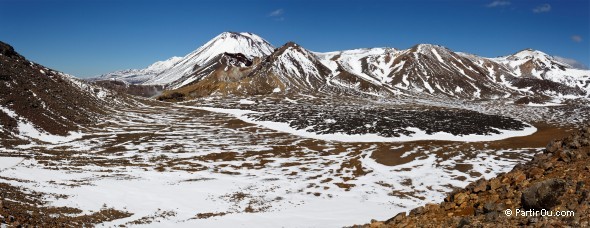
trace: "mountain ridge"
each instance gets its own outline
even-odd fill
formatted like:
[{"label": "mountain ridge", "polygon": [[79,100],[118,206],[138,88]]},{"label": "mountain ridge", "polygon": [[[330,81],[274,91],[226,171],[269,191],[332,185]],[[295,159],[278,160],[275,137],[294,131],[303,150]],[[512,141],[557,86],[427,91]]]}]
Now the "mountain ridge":
[{"label": "mountain ridge", "polygon": [[[493,98],[530,95],[539,95],[556,97],[571,96],[590,96],[590,70],[577,69],[544,52],[527,48],[509,55],[493,58],[482,57],[467,53],[453,51],[443,46],[432,44],[417,44],[407,49],[385,48],[365,48],[321,53],[308,51],[316,63],[303,63],[307,58],[291,58],[289,66],[314,66],[307,69],[294,67],[284,67],[280,70],[275,69],[275,75],[310,75],[305,71],[314,68],[322,69],[312,80],[324,81],[324,85],[312,85],[308,83],[309,88],[298,86],[292,90],[311,91],[318,87],[335,86],[362,93],[387,95],[388,94],[417,94],[429,96],[443,96],[472,99]],[[286,46],[303,48],[292,41],[279,48],[275,48],[263,38],[251,33],[224,32],[214,38],[160,73],[141,83],[148,85],[165,85],[171,90],[179,89],[204,76],[195,77],[191,75],[198,71],[204,73],[203,69],[212,68],[212,60],[223,54],[243,54],[250,62],[257,58],[263,60],[282,50]],[[532,84],[546,84],[547,90],[533,89]],[[548,86],[544,81],[562,84],[563,86]],[[234,91],[235,94],[251,93]],[[292,88],[279,88],[284,91]],[[283,82],[289,81],[283,77]]]}]

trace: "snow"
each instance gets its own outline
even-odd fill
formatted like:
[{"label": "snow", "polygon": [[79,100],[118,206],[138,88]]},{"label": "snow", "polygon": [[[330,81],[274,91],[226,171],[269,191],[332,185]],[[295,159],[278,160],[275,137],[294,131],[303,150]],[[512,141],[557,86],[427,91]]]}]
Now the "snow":
[{"label": "snow", "polygon": [[17,114],[14,111],[2,106],[0,106],[0,111],[2,111],[8,115],[9,117],[13,118],[17,118]]},{"label": "snow", "polygon": [[69,135],[65,136],[53,135],[38,129],[31,123],[27,120],[23,118],[18,116],[15,112],[5,107],[0,106],[0,111],[4,112],[10,117],[16,119],[18,124],[17,127],[19,134],[18,136],[23,137],[40,140],[41,141],[54,144],[57,143],[67,142],[81,138],[83,134],[79,132],[69,132]]},{"label": "snow", "polygon": [[[48,206],[67,206],[81,209],[85,215],[101,210],[103,206],[133,213],[131,217],[106,222],[97,226],[116,227],[141,218],[166,211],[175,212],[170,218],[157,218],[149,224],[131,226],[167,227],[340,227],[367,222],[374,218],[382,220],[428,202],[440,202],[453,187],[463,187],[468,183],[480,178],[471,171],[476,170],[487,178],[509,170],[517,163],[527,159],[528,151],[510,150],[488,151],[484,149],[474,154],[455,152],[436,155],[436,148],[416,148],[412,153],[413,160],[396,166],[385,166],[370,158],[380,145],[341,144],[333,141],[317,141],[291,134],[282,134],[268,128],[263,124],[228,127],[224,124],[253,112],[248,110],[201,107],[175,104],[158,107],[149,107],[149,113],[144,106],[116,110],[115,118],[107,119],[108,125],[98,127],[82,139],[58,144],[40,144],[22,153],[51,150],[70,152],[88,151],[81,160],[135,158],[132,163],[139,162],[138,166],[116,162],[104,167],[91,162],[72,165],[68,159],[49,160],[61,169],[45,166],[48,158],[35,157],[19,162],[0,159],[0,163],[9,163],[10,168],[0,172],[0,182],[46,194],[62,194],[68,197],[47,197]],[[244,166],[261,161],[261,155],[275,152],[277,145],[296,146],[298,155],[268,157],[268,162],[259,169]],[[255,156],[232,160],[201,160],[200,156],[230,151],[242,155],[251,154]],[[338,171],[354,155],[368,174],[355,177],[348,169]],[[246,213],[244,209],[252,200],[259,200],[270,209],[257,213]],[[203,170],[193,171],[176,170],[180,166],[166,162],[179,160],[191,166],[204,166]],[[232,212],[228,215],[204,219],[194,219],[197,213]],[[345,152],[323,154],[305,145],[320,146],[330,152],[345,145]],[[247,195],[246,200],[235,203],[227,199],[228,194],[243,193]],[[466,172],[461,172],[451,167],[461,163],[470,164],[474,168]],[[98,153],[114,146],[126,148],[120,153]],[[147,135],[140,138],[121,141],[119,135]],[[355,184],[348,191],[334,185],[345,180],[347,184]],[[164,172],[152,168],[167,163]],[[303,163],[299,166],[282,166],[294,162]],[[407,196],[391,195],[393,189]],[[329,183],[322,182],[329,177],[335,179]],[[156,161],[163,154],[168,160]],[[223,174],[217,170],[239,173]],[[318,197],[310,193],[322,193]],[[401,184],[410,180],[410,185]],[[515,157],[509,153],[519,153]],[[208,113],[199,110],[213,111]]]},{"label": "snow", "polygon": [[44,142],[56,144],[56,143],[60,143],[72,141],[77,139],[82,138],[83,134],[79,132],[70,132],[69,135],[65,136],[54,135],[50,134],[38,129],[32,124],[29,122],[23,121],[19,121],[18,126],[19,135],[30,138],[39,140]]},{"label": "snow", "polygon": [[287,82],[292,82],[303,83],[307,85],[300,85],[306,88],[314,88],[318,85],[315,85],[311,82],[312,78],[316,80],[324,81],[314,61],[316,57],[310,52],[300,47],[288,47],[282,54],[278,56],[272,67],[273,71],[280,77],[285,77],[280,81]]},{"label": "snow", "polygon": [[251,104],[255,104],[257,102],[245,99],[242,99],[238,101],[240,102],[238,103],[243,104],[247,104],[247,105]]},{"label": "snow", "polygon": [[274,88],[273,91],[274,93],[278,93],[282,91],[281,90],[278,86],[277,88]]},{"label": "snow", "polygon": [[22,162],[25,159],[22,157],[4,157],[0,156],[0,172],[4,170],[15,166]]},{"label": "snow", "polygon": [[[320,53],[316,52],[315,54],[319,57],[322,64],[326,66],[332,70],[332,75],[336,75],[338,72],[336,71],[338,64],[347,71],[362,78],[363,79],[375,85],[380,85],[384,82],[388,82],[392,80],[389,76],[391,72],[396,67],[392,67],[393,61],[399,52],[392,48],[370,48],[368,49],[357,49],[334,52]],[[362,67],[365,60],[369,69],[365,69]],[[339,56],[338,59],[334,57]]]},{"label": "snow", "polygon": [[535,103],[529,103],[527,104],[528,106],[539,107],[557,106],[563,106],[564,104],[548,102],[546,103],[541,103],[543,104]]},{"label": "snow", "polygon": [[431,86],[427,81],[423,80],[423,84],[425,88],[430,92],[428,93],[432,93],[430,94],[434,93],[434,90]]},{"label": "snow", "polygon": [[101,75],[96,78],[99,79],[106,79],[121,80],[127,83],[136,84],[142,83],[152,79],[159,74],[173,66],[183,58],[175,56],[165,60],[156,62],[143,69],[130,69],[117,71]]},{"label": "snow", "polygon": [[442,58],[436,50],[437,49],[433,48],[431,50],[434,55],[435,55],[439,62],[443,63],[444,65],[444,60]]},{"label": "snow", "polygon": [[241,32],[243,33],[224,32],[189,54],[185,56],[174,65],[152,79],[143,83],[149,85],[155,84],[160,85],[168,84],[175,81],[191,73],[196,66],[202,66],[217,56],[224,53],[241,53],[250,58],[270,55],[274,51],[274,47],[265,40],[255,34]]}]

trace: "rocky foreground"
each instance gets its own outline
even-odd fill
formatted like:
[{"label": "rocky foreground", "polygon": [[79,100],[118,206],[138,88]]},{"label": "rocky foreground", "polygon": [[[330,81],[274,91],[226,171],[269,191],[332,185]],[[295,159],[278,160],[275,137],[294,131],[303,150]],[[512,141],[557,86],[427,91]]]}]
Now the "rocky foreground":
[{"label": "rocky foreground", "polygon": [[[543,153],[536,155],[534,159],[527,163],[515,166],[512,171],[498,176],[489,180],[481,179],[468,185],[467,187],[453,191],[440,204],[429,204],[413,209],[409,213],[403,212],[385,221],[378,221],[374,220],[369,224],[353,227],[507,227],[519,226],[532,227],[561,227],[565,226],[582,227],[588,227],[590,223],[589,195],[590,191],[590,127],[587,127],[565,138],[551,141]],[[569,212],[564,216],[560,216],[562,211],[573,211],[573,215]]]}]

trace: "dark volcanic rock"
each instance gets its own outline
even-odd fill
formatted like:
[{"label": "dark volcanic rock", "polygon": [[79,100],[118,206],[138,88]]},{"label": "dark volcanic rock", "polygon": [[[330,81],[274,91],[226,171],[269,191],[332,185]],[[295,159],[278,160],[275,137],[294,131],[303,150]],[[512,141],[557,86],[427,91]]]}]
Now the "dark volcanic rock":
[{"label": "dark volcanic rock", "polygon": [[299,130],[304,129],[309,132],[313,132],[317,134],[325,134],[342,133],[351,135],[360,134],[375,134],[385,137],[399,137],[403,135],[410,136],[415,133],[407,128],[415,127],[430,134],[438,132],[446,132],[455,135],[463,135],[478,134],[482,135],[499,134],[498,129],[507,130],[523,130],[527,125],[520,121],[507,117],[496,115],[489,115],[469,110],[437,108],[397,108],[393,107],[380,109],[332,105],[326,105],[327,107],[312,107],[294,105],[286,112],[274,109],[268,110],[258,110],[263,112],[248,115],[258,121],[270,121],[288,123],[292,127]]},{"label": "dark volcanic rock", "polygon": [[5,43],[0,41],[0,54],[10,57],[12,57],[18,55],[17,51],[16,53],[13,47]]},{"label": "dark volcanic rock", "polygon": [[22,140],[12,135],[18,135],[18,123],[24,121],[29,122],[39,129],[51,134],[66,135],[71,131],[79,130],[81,125],[94,123],[100,115],[104,113],[104,101],[95,96],[95,92],[82,89],[82,83],[61,73],[27,60],[16,52],[10,45],[0,42],[0,107],[10,110],[11,114],[0,111],[0,129],[8,130],[9,134],[0,134],[0,145],[19,144]]},{"label": "dark volcanic rock", "polygon": [[559,204],[560,204],[560,198],[565,191],[566,182],[561,179],[550,179],[544,181],[533,184],[532,186],[524,190],[522,194],[521,202],[524,209],[534,209],[539,210],[544,209],[548,210]]},{"label": "dark volcanic rock", "polygon": [[112,80],[101,80],[95,81],[93,83],[102,87],[105,88],[122,93],[126,93],[126,94],[144,97],[153,97],[159,95],[164,90],[164,86],[160,85],[138,85],[125,83],[124,81]]}]

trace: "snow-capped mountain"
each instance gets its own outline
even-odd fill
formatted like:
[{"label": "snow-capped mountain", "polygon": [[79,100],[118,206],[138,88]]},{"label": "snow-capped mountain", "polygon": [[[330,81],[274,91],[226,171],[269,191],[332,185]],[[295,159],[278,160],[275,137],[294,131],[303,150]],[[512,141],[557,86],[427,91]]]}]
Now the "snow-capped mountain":
[{"label": "snow-capped mountain", "polygon": [[590,71],[588,70],[575,68],[559,59],[537,50],[525,49],[512,55],[491,59],[509,67],[513,72],[515,76],[520,77],[533,78],[550,81],[563,84],[572,87],[577,87],[589,93],[590,93]]},{"label": "snow-capped mountain", "polygon": [[[494,82],[494,76],[497,72],[485,70],[469,59],[461,56],[444,47],[430,44],[420,44],[409,49],[400,51],[393,61],[393,67],[388,77],[391,85],[399,89],[428,94],[433,95],[444,95],[460,97],[468,97],[479,98],[483,96],[494,96],[503,95],[505,92],[501,86]],[[500,74],[506,74],[506,72],[500,72]]]},{"label": "snow-capped mountain", "polygon": [[275,92],[280,91],[287,92],[291,90],[304,91],[316,91],[326,84],[326,79],[330,72],[330,70],[320,62],[316,55],[297,44],[293,42],[288,42],[267,58],[248,76],[260,81],[264,81],[273,87]]},{"label": "snow-capped mountain", "polygon": [[242,94],[246,95],[295,92],[316,92],[327,84],[327,78],[330,74],[330,70],[320,62],[316,55],[293,42],[289,42],[278,49],[270,55],[263,58],[256,57],[251,60],[242,54],[223,53],[195,70],[193,74],[183,77],[170,85],[189,97],[197,97],[215,94]]},{"label": "snow-capped mountain", "polygon": [[174,56],[166,60],[156,62],[152,64],[146,68],[142,69],[130,69],[112,72],[107,74],[101,75],[92,80],[98,80],[115,79],[123,81],[132,84],[140,84],[145,82],[155,77],[159,74],[173,66],[183,58]]},{"label": "snow-capped mountain", "polygon": [[[590,70],[578,69],[542,52],[529,49],[505,57],[487,58],[466,53],[454,52],[445,47],[429,44],[419,44],[408,49],[382,48],[358,49],[322,53],[309,51],[292,42],[276,49],[264,39],[252,33],[224,32],[184,57],[171,59],[151,67],[141,70],[113,73],[110,78],[119,78],[132,83],[140,82],[145,85],[166,85],[169,90],[176,90],[188,86],[182,91],[191,91],[192,95],[204,96],[217,92],[221,93],[254,94],[277,92],[300,92],[324,90],[330,92],[341,91],[375,95],[397,94],[458,97],[471,99],[509,97],[514,95],[587,96],[590,92]],[[201,91],[195,92],[198,87]]]},{"label": "snow-capped mountain", "polygon": [[170,68],[167,69],[150,80],[147,81],[143,84],[155,84],[164,85],[175,81],[194,72],[194,70],[208,62],[219,55],[225,53],[240,53],[250,59],[269,55],[274,51],[274,47],[265,40],[255,34],[249,33],[224,32],[208,42],[196,50],[185,56]]}]

